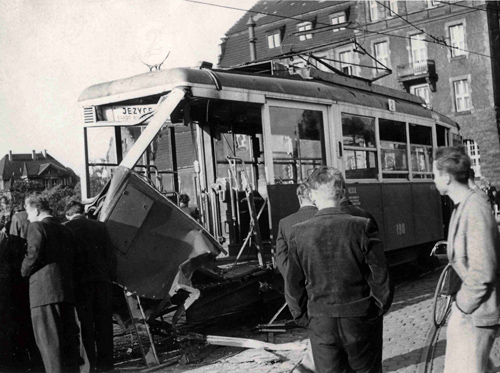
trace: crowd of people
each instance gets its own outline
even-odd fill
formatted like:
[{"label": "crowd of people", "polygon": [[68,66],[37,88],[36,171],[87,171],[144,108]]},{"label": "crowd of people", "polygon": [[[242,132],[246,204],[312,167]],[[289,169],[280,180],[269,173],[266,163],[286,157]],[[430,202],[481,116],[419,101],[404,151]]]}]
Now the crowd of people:
[{"label": "crowd of people", "polygon": [[116,275],[116,257],[104,223],[85,218],[84,205],[74,200],[66,206],[65,213],[67,221],[63,223],[53,216],[48,200],[38,194],[32,194],[25,199],[23,207],[13,208],[9,214],[4,213],[8,208],[8,200],[3,196],[1,204],[0,259],[0,307],[3,321],[0,325],[0,364],[2,371],[21,371],[36,370],[42,366],[46,372],[77,372],[108,371],[113,369],[112,285]]},{"label": "crowd of people", "polygon": [[[24,211],[13,210],[6,215],[8,200],[4,197],[0,202],[0,313],[4,317],[0,327],[0,364],[6,367],[32,367],[42,363],[47,373],[108,371],[113,369],[112,284],[116,277],[116,257],[104,223],[85,218],[84,205],[76,201],[69,202],[65,210],[67,222],[62,223],[52,216],[48,200],[34,193],[25,199]],[[285,280],[285,297],[291,313],[297,323],[307,328],[311,342],[305,357],[295,369],[299,372],[382,372],[383,316],[389,311],[394,295],[394,291],[376,221],[370,213],[350,203],[341,171],[331,167],[323,166],[315,170],[305,183],[299,185],[296,191],[300,206],[298,211],[280,221],[276,245],[276,263]],[[459,278],[447,331],[445,373],[487,371],[489,353],[500,324],[499,232],[492,209],[491,198],[475,186],[469,158],[462,147],[437,148],[433,165],[434,182],[439,193],[450,198],[455,203],[448,230],[448,259]],[[189,214],[188,200],[183,200],[185,211]]]},{"label": "crowd of people", "polygon": [[[378,228],[373,216],[359,207],[351,205],[346,195],[345,183],[341,171],[331,167],[320,167],[313,172],[307,181],[296,188],[300,206],[298,211],[280,221],[276,245],[276,263],[285,280],[285,297],[292,315],[297,323],[307,328],[311,340],[306,355],[293,371],[328,373],[347,372],[382,373],[383,316],[390,309],[394,292],[384,254],[383,244],[378,237]],[[450,198],[454,205],[448,232],[448,259],[459,279],[455,290],[452,310],[448,325],[445,364],[445,373],[476,373],[488,371],[489,354],[500,325],[500,283],[498,262],[500,253],[499,231],[492,210],[496,211],[490,197],[473,183],[469,183],[470,176],[474,180],[470,160],[462,147],[441,147],[436,152],[433,167],[434,182],[439,193]]]}]

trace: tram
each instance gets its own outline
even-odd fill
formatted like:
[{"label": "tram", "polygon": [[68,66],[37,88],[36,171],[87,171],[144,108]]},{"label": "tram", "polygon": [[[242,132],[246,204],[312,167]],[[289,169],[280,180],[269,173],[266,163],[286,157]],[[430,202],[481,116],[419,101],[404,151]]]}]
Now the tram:
[{"label": "tram", "polygon": [[[376,219],[389,263],[396,264],[411,261],[444,237],[445,208],[432,180],[432,158],[435,147],[456,145],[461,142],[458,124],[449,118],[425,107],[423,100],[413,95],[358,79],[326,73],[312,68],[297,74],[279,72],[280,76],[239,70],[217,70],[205,65],[198,68],[176,68],[151,72],[124,79],[94,85],[84,90],[78,101],[82,111],[85,146],[85,173],[81,179],[83,201],[92,201],[99,218],[110,226],[112,239],[123,261],[132,264],[124,266],[125,277],[137,277],[137,265],[150,268],[165,258],[156,256],[164,242],[182,242],[188,235],[188,251],[174,266],[198,253],[209,252],[218,257],[248,257],[257,254],[262,268],[266,258],[271,258],[279,220],[299,208],[295,193],[297,184],[306,180],[316,167],[326,164],[340,169],[344,174],[350,200],[372,214]],[[171,207],[167,215],[153,208],[154,204],[177,205],[179,194],[187,194],[201,213],[198,221],[182,216],[179,209]],[[145,284],[143,294],[160,298],[166,294]],[[167,226],[182,236],[176,238],[160,232]],[[139,277],[135,284],[155,282]],[[163,226],[158,222],[159,218],[169,220]],[[161,278],[162,268],[157,269],[157,277]]]}]

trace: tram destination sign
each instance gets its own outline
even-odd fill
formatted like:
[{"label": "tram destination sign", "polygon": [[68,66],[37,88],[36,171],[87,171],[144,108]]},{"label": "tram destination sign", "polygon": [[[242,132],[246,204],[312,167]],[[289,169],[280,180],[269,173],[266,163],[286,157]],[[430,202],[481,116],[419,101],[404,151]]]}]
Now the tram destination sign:
[{"label": "tram destination sign", "polygon": [[[136,122],[140,120],[144,115],[151,113],[156,109],[157,105],[132,105],[116,106],[112,106],[113,116],[115,121],[120,122]],[[164,124],[169,127],[181,127],[187,125],[182,121],[175,121],[173,122],[169,119],[167,119]]]},{"label": "tram destination sign", "polygon": [[124,121],[136,121],[140,119],[144,115],[150,113],[154,111],[157,105],[128,105],[124,106],[113,106],[113,112],[114,120],[119,122]]}]

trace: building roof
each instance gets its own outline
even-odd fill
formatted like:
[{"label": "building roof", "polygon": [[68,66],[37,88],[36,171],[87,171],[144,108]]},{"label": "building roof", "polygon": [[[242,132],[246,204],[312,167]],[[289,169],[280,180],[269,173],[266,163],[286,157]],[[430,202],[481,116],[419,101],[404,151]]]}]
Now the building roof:
[{"label": "building roof", "polygon": [[[350,40],[354,34],[354,30],[346,29],[335,32],[329,27],[331,24],[330,15],[340,12],[345,12],[347,19],[355,19],[357,10],[352,1],[267,1],[261,0],[248,12],[227,32],[222,54],[219,63],[220,67],[230,67],[250,62],[249,36],[247,23],[251,16],[255,22],[256,54],[256,60],[260,61],[273,58],[286,53],[312,49],[319,50],[330,47],[332,43],[345,42]],[[313,24],[313,37],[301,41],[299,38],[297,25],[310,20]],[[267,40],[268,35],[280,30],[282,42],[280,47],[270,49]],[[275,14],[276,16],[263,14]]]},{"label": "building roof", "polygon": [[308,13],[317,11],[328,7],[344,5],[350,1],[299,1],[281,0],[277,1],[263,0],[259,0],[255,5],[230,28],[226,34],[228,35],[239,32],[248,30],[247,22],[250,16],[253,16],[254,22],[258,25],[266,25],[270,23],[283,20],[294,21],[292,18],[297,18],[296,22],[298,22],[301,17]]},{"label": "building roof", "polygon": [[35,153],[36,159],[33,159],[33,154],[29,153],[17,154],[11,154],[11,161],[7,153],[0,161],[0,176],[2,180],[18,179],[22,177],[26,177],[30,179],[39,177],[50,168],[55,170],[59,175],[66,176],[77,176],[71,168],[66,167],[46,152],[45,153],[39,152],[41,153]]}]

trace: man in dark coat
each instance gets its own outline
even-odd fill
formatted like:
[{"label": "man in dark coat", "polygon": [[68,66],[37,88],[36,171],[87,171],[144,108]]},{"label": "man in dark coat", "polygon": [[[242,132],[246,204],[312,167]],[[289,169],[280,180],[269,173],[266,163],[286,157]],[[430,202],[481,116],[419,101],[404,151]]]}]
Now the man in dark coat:
[{"label": "man in dark coat", "polygon": [[80,254],[82,258],[81,268],[76,286],[76,296],[78,317],[81,323],[83,344],[89,360],[91,370],[96,368],[102,371],[113,370],[113,335],[112,312],[112,283],[116,276],[116,256],[107,233],[105,223],[85,218],[83,204],[72,200],[66,207],[66,217],[69,221],[64,224],[72,230],[79,245]]},{"label": "man in dark coat", "polygon": [[[294,225],[305,221],[314,216],[318,211],[316,207],[312,202],[310,198],[310,191],[306,184],[302,183],[297,187],[296,192],[300,207],[298,211],[280,220],[279,223],[278,232],[276,240],[276,264],[284,279],[286,277],[286,273],[288,261],[288,248],[290,236]],[[314,372],[314,363],[312,357],[312,350],[309,342],[305,356],[295,370],[299,372]]]},{"label": "man in dark coat", "polygon": [[29,366],[34,367],[42,364],[41,357],[35,341],[31,320],[29,297],[29,286],[28,279],[21,276],[21,266],[27,250],[27,235],[29,222],[26,211],[20,211],[19,206],[11,219],[9,234],[9,256],[11,275],[11,292],[13,328],[14,340],[13,345],[14,362],[25,367]]},{"label": "man in dark coat", "polygon": [[375,238],[375,228],[371,219],[349,215],[341,210],[340,203],[345,187],[342,172],[330,167],[319,167],[310,177],[311,198],[319,210],[317,214],[306,222],[295,225],[290,240],[288,268],[285,281],[287,302],[296,322],[307,327],[311,341],[314,360],[317,372],[340,372],[352,370],[357,372],[376,373],[382,371],[382,315],[388,311],[393,297],[393,291],[381,241]]},{"label": "man in dark coat", "polygon": [[25,199],[25,206],[29,222],[27,240],[27,251],[21,267],[21,273],[23,277],[29,277],[30,289],[29,287],[31,315],[36,342],[41,354],[44,365],[47,372],[53,373],[78,371],[80,362],[79,353],[79,333],[74,305],[75,301],[73,286],[73,267],[75,242],[71,230],[56,221],[51,215],[48,201],[38,195],[31,195]]},{"label": "man in dark coat", "polygon": [[9,252],[8,237],[2,228],[0,231],[0,315],[2,316],[2,320],[0,323],[0,369],[4,366],[10,365],[12,356],[12,346],[11,342],[13,329],[12,331],[11,297],[11,281],[9,260],[8,256]]},{"label": "man in dark coat", "polygon": [[294,225],[305,221],[314,216],[318,211],[316,207],[310,199],[310,190],[306,185],[302,183],[297,188],[296,192],[300,207],[298,211],[280,220],[276,242],[276,263],[281,274],[285,276],[288,259],[288,242]]},{"label": "man in dark coat", "polygon": [[373,226],[373,232],[374,236],[378,235],[378,225],[376,221],[372,215],[368,212],[362,208],[353,204],[349,199],[344,188],[344,193],[342,198],[340,202],[340,207],[343,212],[348,214],[354,216],[364,217],[370,219]]}]

